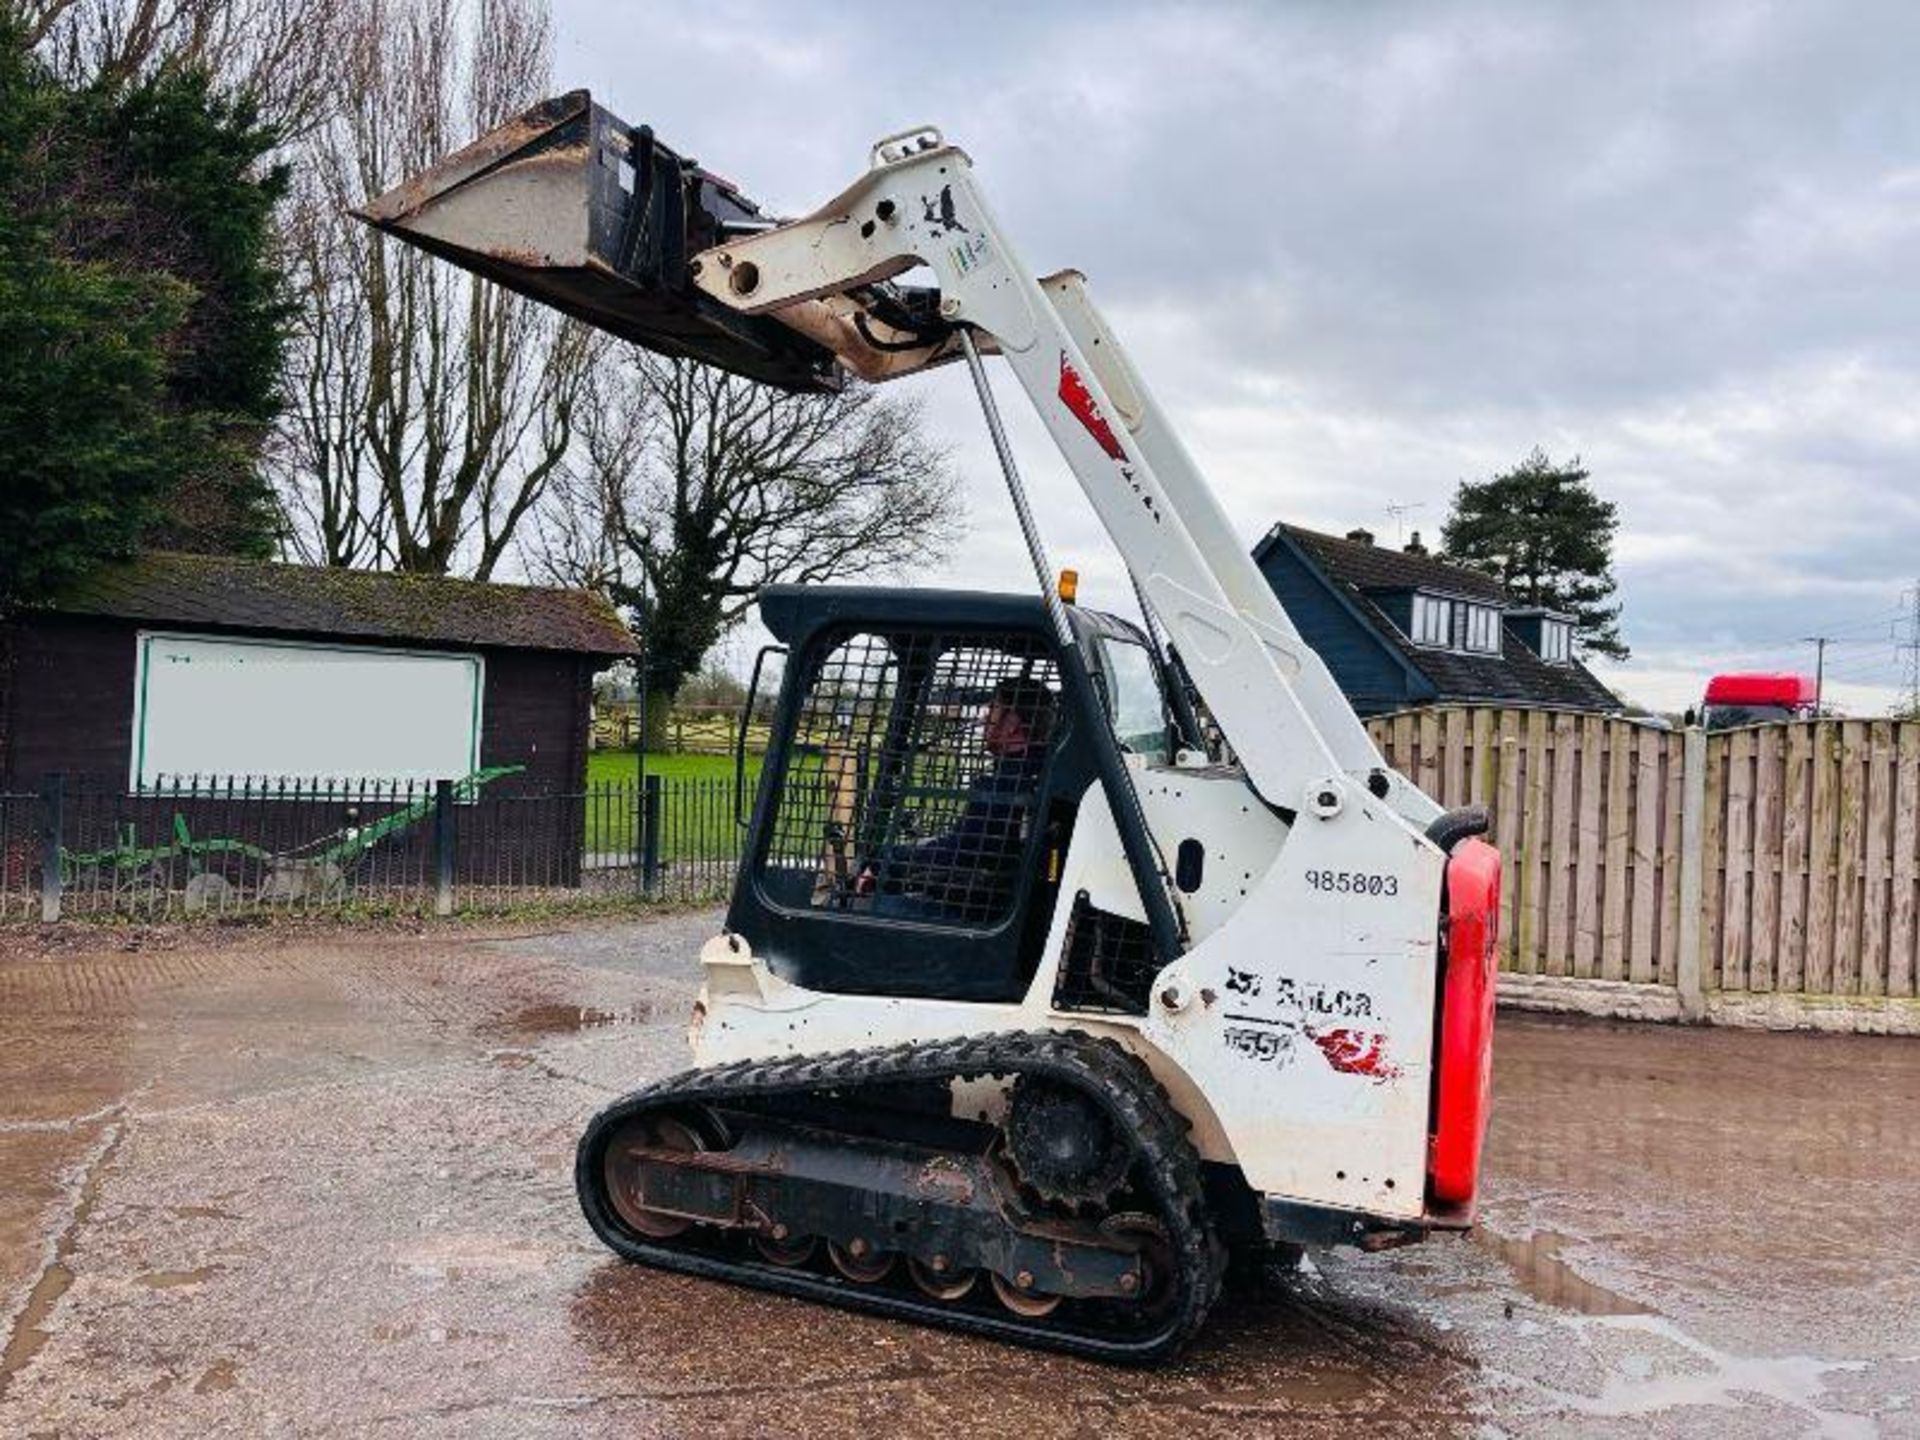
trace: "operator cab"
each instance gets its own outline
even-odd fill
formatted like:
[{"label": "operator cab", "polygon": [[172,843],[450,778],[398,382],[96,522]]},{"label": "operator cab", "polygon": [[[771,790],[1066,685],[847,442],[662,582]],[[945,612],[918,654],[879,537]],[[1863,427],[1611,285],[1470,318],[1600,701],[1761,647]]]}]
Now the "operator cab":
[{"label": "operator cab", "polygon": [[[1053,915],[1060,873],[1081,798],[1097,776],[1085,729],[1091,718],[1073,713],[1045,608],[1037,598],[968,592],[776,585],[762,594],[761,617],[790,653],[728,924],[791,983],[821,991],[995,1001],[1017,1001],[1031,981]],[[1161,665],[1139,629],[1116,617],[1076,608],[1067,611],[1106,713],[1090,720],[1110,727],[1124,748],[1160,764],[1172,753],[1175,734]]]}]

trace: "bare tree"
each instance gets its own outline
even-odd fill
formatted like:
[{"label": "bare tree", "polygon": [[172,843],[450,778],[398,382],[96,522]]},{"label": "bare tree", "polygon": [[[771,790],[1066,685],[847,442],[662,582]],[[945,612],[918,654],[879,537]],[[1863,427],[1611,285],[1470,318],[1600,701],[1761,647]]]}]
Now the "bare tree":
[{"label": "bare tree", "polygon": [[893,572],[932,559],[950,545],[961,527],[961,497],[947,458],[924,433],[918,406],[856,383],[837,395],[792,395],[694,363],[639,354],[623,369],[628,394],[596,410],[583,429],[583,463],[565,466],[532,548],[537,569],[556,582],[601,588],[626,609],[647,653],[647,691],[669,701],[765,585]]},{"label": "bare tree", "polygon": [[345,12],[335,45],[337,115],[306,140],[286,225],[287,259],[301,298],[288,417],[278,450],[277,478],[296,553],[308,562],[490,577],[575,444],[575,429],[605,338],[351,220],[346,210],[507,119],[548,88],[551,31],[543,0],[340,0]]},{"label": "bare tree", "polygon": [[264,122],[285,140],[297,137],[323,121],[332,110],[331,48],[343,0],[5,0],[28,40],[64,80],[74,84],[103,84],[112,89],[169,66],[209,70],[226,89],[251,100]]}]

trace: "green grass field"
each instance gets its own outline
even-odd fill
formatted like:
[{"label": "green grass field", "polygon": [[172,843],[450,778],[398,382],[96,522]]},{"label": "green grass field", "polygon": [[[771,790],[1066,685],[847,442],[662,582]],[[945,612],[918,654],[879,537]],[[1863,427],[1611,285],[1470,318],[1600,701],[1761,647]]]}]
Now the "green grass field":
[{"label": "green grass field", "polygon": [[[664,861],[733,857],[741,842],[741,830],[734,817],[734,761],[730,755],[665,754],[646,757],[646,775],[661,777],[662,793],[660,852]],[[634,786],[638,777],[637,756],[631,751],[597,751],[589,753],[585,848],[592,853],[630,853],[635,846],[636,823]],[[746,804],[750,805],[764,757],[750,753],[746,758]]]},{"label": "green grass field", "polygon": [[[660,775],[664,781],[693,780],[731,781],[735,773],[732,755],[684,754],[648,755],[645,768],[648,775]],[[637,758],[633,751],[590,751],[587,775],[588,784],[633,784],[637,777]],[[763,758],[760,754],[749,754],[746,758],[747,776],[750,782],[757,779]]]}]

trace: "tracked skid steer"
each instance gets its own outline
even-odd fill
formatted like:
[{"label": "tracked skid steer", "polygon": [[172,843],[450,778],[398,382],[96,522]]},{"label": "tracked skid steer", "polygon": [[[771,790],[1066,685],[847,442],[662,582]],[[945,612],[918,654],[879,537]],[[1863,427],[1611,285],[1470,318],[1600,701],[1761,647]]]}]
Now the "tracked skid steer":
[{"label": "tracked skid steer", "polygon": [[[1232,1252],[1314,1244],[1395,1245],[1471,1225],[1488,1104],[1500,866],[1480,810],[1444,811],[1386,765],[1317,654],[1304,643],[1074,272],[1033,277],[984,201],[967,156],[927,128],[880,141],[860,178],[809,216],[770,218],[728,182],[574,93],[538,107],[363,207],[380,230],[641,345],[795,391],[964,364],[978,394],[1039,583],[1029,596],[848,587],[770,587],[760,613],[787,660],[725,929],[706,944],[691,1031],[695,1068],[635,1090],[594,1117],[578,1147],[577,1186],[588,1223],[615,1252],[636,1262],[1093,1357],[1152,1363],[1200,1330]],[[992,396],[988,363],[998,357],[1031,401],[1124,559],[1142,603],[1137,623],[1074,605],[1055,582]]]}]

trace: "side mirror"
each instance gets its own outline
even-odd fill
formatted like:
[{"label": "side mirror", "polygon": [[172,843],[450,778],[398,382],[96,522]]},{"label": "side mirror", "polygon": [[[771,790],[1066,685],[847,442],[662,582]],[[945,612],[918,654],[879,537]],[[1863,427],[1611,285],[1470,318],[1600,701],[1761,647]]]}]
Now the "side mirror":
[{"label": "side mirror", "polygon": [[1683,726],[1690,729],[1698,724],[1698,715],[1694,708],[1690,707],[1684,712],[1683,719]]}]

